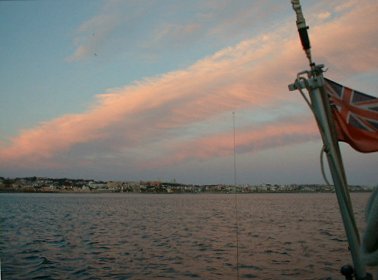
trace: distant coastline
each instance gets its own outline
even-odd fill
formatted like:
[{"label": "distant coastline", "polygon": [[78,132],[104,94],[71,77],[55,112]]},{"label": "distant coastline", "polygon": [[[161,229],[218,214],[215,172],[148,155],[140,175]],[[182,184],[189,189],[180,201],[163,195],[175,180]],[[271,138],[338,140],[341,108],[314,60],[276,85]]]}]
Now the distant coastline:
[{"label": "distant coastline", "polygon": [[[61,178],[59,179],[40,177],[8,178],[0,177],[0,192],[45,193],[99,193],[103,192],[108,193],[116,192],[133,193],[289,193],[334,192],[334,187],[320,184],[287,184],[283,185],[273,184],[247,185],[235,185],[219,184],[203,185],[185,184],[173,182],[149,181],[102,181],[82,179],[73,179]],[[370,192],[375,188],[370,186],[351,185],[348,189],[352,192]]]}]

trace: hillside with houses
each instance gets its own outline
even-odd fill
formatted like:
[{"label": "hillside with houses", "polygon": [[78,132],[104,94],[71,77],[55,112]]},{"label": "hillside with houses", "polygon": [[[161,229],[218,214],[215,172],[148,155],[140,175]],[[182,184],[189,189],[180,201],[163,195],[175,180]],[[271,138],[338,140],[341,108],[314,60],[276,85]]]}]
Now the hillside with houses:
[{"label": "hillside with houses", "polygon": [[[204,185],[184,184],[173,182],[149,181],[100,181],[84,179],[77,179],[59,178],[59,179],[40,177],[8,178],[0,177],[0,192],[72,192],[77,193],[100,192],[115,192],[138,193],[236,193],[258,193],[265,192],[269,193],[274,192],[282,193],[291,192],[334,192],[333,186],[322,185],[318,184],[287,184],[283,185],[275,184],[243,185],[236,185],[218,184]],[[354,185],[349,187],[351,192],[361,192],[372,191],[374,187]]]}]

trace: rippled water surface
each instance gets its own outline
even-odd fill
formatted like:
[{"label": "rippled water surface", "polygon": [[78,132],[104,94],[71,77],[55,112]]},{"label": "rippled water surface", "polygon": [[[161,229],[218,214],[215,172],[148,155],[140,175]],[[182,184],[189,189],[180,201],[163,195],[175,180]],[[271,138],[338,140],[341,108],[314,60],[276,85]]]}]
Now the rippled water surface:
[{"label": "rippled water surface", "polygon": [[[237,205],[234,195],[214,194],[180,195],[120,194],[0,194],[0,253],[3,279],[194,279],[236,279],[238,266],[241,279],[342,279],[339,273],[340,266],[351,262],[335,194],[259,194],[237,195]],[[351,194],[360,230],[364,229],[363,214],[369,193]],[[238,213],[238,239],[239,265],[237,266],[236,208]]]}]

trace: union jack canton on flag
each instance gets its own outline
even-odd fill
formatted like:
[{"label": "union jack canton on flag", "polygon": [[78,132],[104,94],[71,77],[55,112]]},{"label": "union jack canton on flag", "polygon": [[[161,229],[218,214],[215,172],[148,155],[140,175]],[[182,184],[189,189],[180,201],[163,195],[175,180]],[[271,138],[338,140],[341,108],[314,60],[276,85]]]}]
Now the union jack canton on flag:
[{"label": "union jack canton on flag", "polygon": [[374,152],[378,151],[378,98],[362,93],[341,85],[335,82],[325,78],[325,89],[330,98],[331,107],[336,127],[338,140],[341,141],[346,142],[358,151],[365,153]]}]

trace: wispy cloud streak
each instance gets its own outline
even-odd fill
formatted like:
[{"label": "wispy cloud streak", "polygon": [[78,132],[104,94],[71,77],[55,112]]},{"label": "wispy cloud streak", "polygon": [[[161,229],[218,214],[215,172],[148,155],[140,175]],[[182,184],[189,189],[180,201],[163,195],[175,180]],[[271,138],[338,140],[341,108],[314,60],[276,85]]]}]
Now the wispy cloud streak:
[{"label": "wispy cloud streak", "polygon": [[[146,79],[111,92],[98,96],[96,101],[86,112],[63,116],[22,132],[11,140],[9,146],[0,146],[0,155],[4,163],[14,165],[31,164],[49,166],[57,162],[63,165],[68,158],[67,153],[75,151],[71,158],[83,158],[89,155],[93,160],[110,159],[117,161],[133,162],[140,167],[149,166],[151,160],[164,164],[176,164],[188,160],[202,160],[230,155],[229,129],[225,132],[209,130],[205,126],[222,126],[218,119],[224,114],[241,110],[250,112],[250,122],[240,123],[238,138],[238,152],[245,153],[312,140],[317,132],[312,122],[308,119],[309,113],[298,112],[298,106],[303,106],[299,96],[288,93],[287,86],[297,71],[303,67],[304,58],[298,42],[294,24],[287,23],[275,31],[260,35],[218,52],[197,62],[185,69]],[[316,49],[316,55],[325,59],[328,67],[337,68],[345,75],[376,69],[378,60],[375,54],[378,41],[376,34],[375,14],[368,3],[359,7],[356,3],[354,10],[349,10],[334,20],[331,15],[319,14],[328,21],[311,30],[312,41],[322,43]],[[253,115],[261,110],[272,115],[269,122],[254,121]],[[95,25],[97,21],[107,20],[100,18],[86,24],[90,26]],[[109,21],[104,25],[114,26],[115,22]],[[307,120],[298,122],[293,116]],[[77,59],[82,56],[78,53],[71,59]],[[354,25],[346,25],[351,21]],[[104,34],[109,30],[104,28]]]},{"label": "wispy cloud streak", "polygon": [[[250,153],[272,148],[296,144],[314,140],[319,138],[317,127],[311,118],[301,116],[297,118],[282,119],[257,125],[252,125],[243,127],[237,130],[235,146],[237,154]],[[176,151],[172,157],[165,157],[140,165],[144,168],[149,168],[161,166],[170,165],[193,160],[206,160],[210,158],[220,158],[232,155],[234,152],[233,131],[229,130],[222,132],[204,136],[191,140],[174,143],[169,144],[171,150]]]}]

